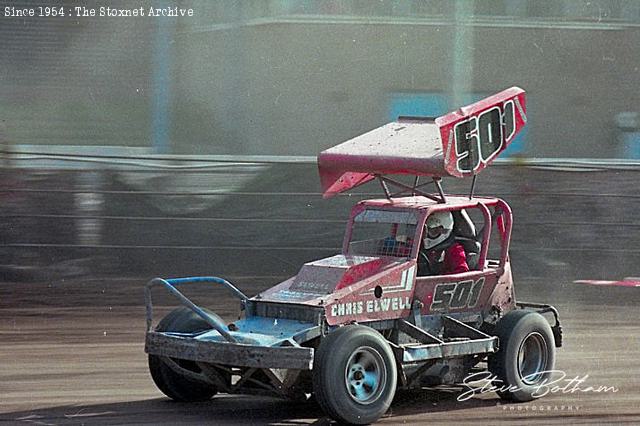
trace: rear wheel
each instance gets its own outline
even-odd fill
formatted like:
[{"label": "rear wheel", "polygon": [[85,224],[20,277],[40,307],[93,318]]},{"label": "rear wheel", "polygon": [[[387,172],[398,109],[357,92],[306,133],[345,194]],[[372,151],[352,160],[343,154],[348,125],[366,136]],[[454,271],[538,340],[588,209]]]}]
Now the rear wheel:
[{"label": "rear wheel", "polygon": [[338,329],[323,339],[316,352],[313,373],[313,388],[316,399],[325,412],[337,421],[352,424],[369,424],[380,418],[388,409],[394,397],[397,381],[397,375],[394,357],[390,347],[385,338],[376,331],[368,327],[356,325],[350,325]]},{"label": "rear wheel", "polygon": [[[151,375],[156,385],[165,395],[174,400],[184,402],[208,401],[218,390],[208,382],[203,372],[195,362],[162,357],[155,355],[149,355],[148,360]],[[186,333],[194,333],[212,328],[205,321],[188,308],[177,308],[162,319],[156,328],[156,331],[166,331]]]},{"label": "rear wheel", "polygon": [[555,344],[550,325],[544,317],[536,312],[524,310],[515,310],[510,312],[496,324],[495,334],[499,339],[500,350],[489,358],[489,368],[498,381],[495,385],[501,389],[498,394],[501,398],[510,401],[519,402],[532,401],[535,397],[535,392],[544,381],[548,381],[555,364]]}]

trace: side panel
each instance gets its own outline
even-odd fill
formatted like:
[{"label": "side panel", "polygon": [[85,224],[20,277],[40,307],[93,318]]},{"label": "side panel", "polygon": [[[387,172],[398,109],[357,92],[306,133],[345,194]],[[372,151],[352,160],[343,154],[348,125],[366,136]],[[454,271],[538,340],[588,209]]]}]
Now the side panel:
[{"label": "side panel", "polygon": [[486,311],[491,305],[491,296],[495,289],[498,282],[498,271],[493,269],[486,269],[482,271],[474,271],[451,275],[427,277],[419,277],[416,281],[415,298],[424,304],[421,313],[425,315],[458,313],[471,311],[476,312]]},{"label": "side panel", "polygon": [[328,325],[346,324],[352,322],[365,322],[406,317],[410,312],[415,286],[414,286],[417,269],[415,259],[404,263],[353,286],[353,291],[345,292],[343,297],[339,292],[336,298],[325,306],[325,312]]},{"label": "side panel", "polygon": [[497,284],[489,300],[489,306],[495,306],[502,313],[508,312],[516,307],[516,303],[515,292],[513,284],[510,262],[507,260],[504,267],[503,272],[500,276]]}]

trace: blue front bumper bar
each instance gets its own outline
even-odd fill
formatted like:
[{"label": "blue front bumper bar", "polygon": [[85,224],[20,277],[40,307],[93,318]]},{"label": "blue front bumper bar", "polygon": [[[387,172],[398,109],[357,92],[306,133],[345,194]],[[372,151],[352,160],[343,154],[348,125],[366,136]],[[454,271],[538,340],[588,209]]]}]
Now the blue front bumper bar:
[{"label": "blue front bumper bar", "polygon": [[248,297],[233,285],[224,279],[216,277],[191,277],[189,278],[178,278],[165,280],[161,278],[156,278],[149,281],[145,287],[146,320],[147,326],[147,332],[153,332],[153,312],[151,292],[152,287],[157,286],[163,286],[186,307],[190,309],[210,325],[214,329],[220,333],[229,343],[237,343],[236,339],[230,335],[224,322],[217,314],[207,312],[196,305],[174,287],[178,285],[196,283],[213,283],[223,285],[228,289],[245,304],[248,299]]}]

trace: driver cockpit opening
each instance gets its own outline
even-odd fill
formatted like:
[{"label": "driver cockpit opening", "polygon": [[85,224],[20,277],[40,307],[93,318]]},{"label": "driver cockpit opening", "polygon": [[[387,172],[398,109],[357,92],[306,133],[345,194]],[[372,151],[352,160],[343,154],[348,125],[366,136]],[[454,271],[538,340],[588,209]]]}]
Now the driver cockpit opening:
[{"label": "driver cockpit opening", "polygon": [[461,209],[446,211],[438,211],[430,214],[425,222],[420,249],[418,255],[418,276],[455,274],[479,269],[478,266],[483,236],[478,234],[476,223],[483,223],[482,215],[480,211],[474,221],[466,210],[478,210],[477,209]]},{"label": "driver cockpit opening", "polygon": [[[503,202],[495,205],[471,207],[431,213],[427,218],[418,255],[418,276],[424,276],[457,273],[499,267],[505,259],[508,237],[504,234],[510,231],[505,228],[505,214],[510,214],[504,210]],[[429,244],[428,237],[428,227],[431,217],[441,216],[441,213],[446,213],[447,220],[453,220],[450,232],[434,244]],[[461,261],[453,254],[453,259],[446,263],[447,250],[456,251],[450,248],[457,244],[457,256],[463,257],[467,267],[460,266]],[[432,224],[438,221],[431,219]]]}]

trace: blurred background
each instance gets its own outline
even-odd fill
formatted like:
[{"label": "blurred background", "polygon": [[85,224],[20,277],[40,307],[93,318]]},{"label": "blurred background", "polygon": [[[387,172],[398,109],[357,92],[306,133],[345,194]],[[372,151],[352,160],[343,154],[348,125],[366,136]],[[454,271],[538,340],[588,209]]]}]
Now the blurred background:
[{"label": "blurred background", "polygon": [[[338,253],[350,206],[361,198],[381,195],[378,186],[370,185],[331,200],[322,200],[314,157],[320,151],[405,115],[437,116],[517,84],[527,91],[528,126],[499,161],[480,176],[476,193],[503,197],[514,209],[512,252],[515,278],[561,283],[580,278],[616,278],[640,274],[640,250],[637,246],[640,162],[640,2],[633,0],[496,0],[474,1],[414,0],[301,0],[139,1],[135,7],[193,8],[193,17],[5,17],[6,8],[53,6],[39,1],[0,1],[0,142],[2,149],[0,176],[0,281],[56,281],[105,278],[143,280],[156,276],[217,275],[264,289],[295,273],[303,262]],[[447,192],[467,192],[469,182],[444,180]],[[95,2],[57,1],[55,6],[103,6]],[[113,2],[111,8],[132,8],[132,2]]]}]

